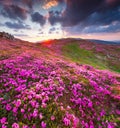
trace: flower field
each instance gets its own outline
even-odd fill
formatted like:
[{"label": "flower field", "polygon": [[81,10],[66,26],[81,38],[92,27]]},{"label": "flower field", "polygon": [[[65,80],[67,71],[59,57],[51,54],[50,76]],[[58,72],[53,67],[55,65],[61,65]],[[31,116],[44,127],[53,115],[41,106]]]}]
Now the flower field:
[{"label": "flower field", "polygon": [[100,70],[86,64],[80,64],[72,62],[69,62],[60,58],[58,60],[52,53],[51,60],[43,56],[36,57],[35,55],[29,54],[29,52],[25,52],[8,58],[0,61],[0,127],[3,128],[119,128],[120,124],[120,74],[106,70]]}]

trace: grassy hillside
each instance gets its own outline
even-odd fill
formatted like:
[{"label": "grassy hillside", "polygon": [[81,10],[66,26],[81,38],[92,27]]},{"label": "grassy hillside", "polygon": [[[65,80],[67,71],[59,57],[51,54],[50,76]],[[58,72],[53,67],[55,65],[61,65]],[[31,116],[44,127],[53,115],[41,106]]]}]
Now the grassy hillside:
[{"label": "grassy hillside", "polygon": [[[100,69],[105,69],[112,70],[118,72],[120,72],[120,57],[119,59],[120,55],[120,51],[118,47],[117,49],[117,46],[114,46],[112,50],[113,50],[115,51],[110,51],[110,49],[105,48],[104,51],[100,51],[100,52],[93,48],[88,50],[85,48],[80,47],[79,43],[77,42],[78,43],[74,42],[76,43],[72,42],[74,43],[68,43],[67,45],[63,46],[63,55],[64,55],[72,60],[72,61],[77,62],[83,64],[88,64]],[[110,54],[110,55],[106,53],[104,53],[105,50],[109,52]]]},{"label": "grassy hillside", "polygon": [[71,59],[72,61],[77,62],[81,64],[88,64],[93,66],[97,68],[103,69],[107,69],[107,65],[105,61],[103,60],[104,56],[102,56],[102,55],[98,58],[96,54],[92,51],[87,50],[79,47],[79,44],[75,43],[73,43],[63,46],[63,54],[67,57]]},{"label": "grassy hillside", "polygon": [[[48,41],[41,43],[36,44],[30,43],[23,41],[17,40],[13,41],[2,39],[0,41],[1,48],[0,46],[0,127],[5,128],[119,128],[120,124],[120,74],[114,71],[119,71],[119,60],[120,52],[119,50],[120,46],[105,45],[101,45],[93,43],[87,42],[85,40],[77,41],[74,39],[68,39]],[[113,58],[110,60],[111,56]],[[106,69],[108,70],[101,70]]]},{"label": "grassy hillside", "polygon": [[94,66],[95,68],[102,69],[106,69],[117,72],[120,72],[120,45],[102,44],[91,42],[87,41],[89,40],[84,40],[66,39],[63,39],[59,40],[55,40],[42,43],[46,45],[42,45],[46,50],[46,48],[56,54],[57,54],[57,58],[58,57],[62,56],[66,61],[68,60],[81,64],[86,64]]}]

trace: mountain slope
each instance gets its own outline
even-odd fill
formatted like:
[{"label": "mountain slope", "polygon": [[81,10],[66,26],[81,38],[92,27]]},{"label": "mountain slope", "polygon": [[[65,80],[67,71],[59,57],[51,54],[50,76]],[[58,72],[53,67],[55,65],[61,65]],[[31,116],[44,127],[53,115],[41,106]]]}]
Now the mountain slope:
[{"label": "mountain slope", "polygon": [[[41,43],[34,44],[23,41],[18,40],[14,41],[12,40],[0,39],[1,46],[0,50],[0,118],[0,127],[17,128],[57,128],[106,128],[104,127],[113,128],[119,128],[120,122],[120,87],[120,74],[106,70],[98,70],[101,69],[108,69],[115,70],[110,64],[111,67],[107,66],[109,58],[105,56],[113,54],[115,62],[120,63],[116,61],[119,57],[120,50],[116,51],[120,46],[115,46],[109,45],[108,47],[89,42],[85,40],[78,41],[74,39],[68,39],[48,41]],[[106,57],[106,62],[100,57]],[[90,66],[93,65],[94,67]]]},{"label": "mountain slope", "polygon": [[44,47],[46,47],[53,52],[59,55],[63,55],[61,56],[65,58],[63,59],[70,59],[72,61],[82,64],[88,64],[100,69],[107,69],[112,70],[118,72],[120,72],[120,44],[116,45],[100,44],[96,43],[86,40],[67,39],[66,39],[62,39],[64,40],[58,40],[46,42],[42,43],[47,45]]},{"label": "mountain slope", "polygon": [[111,45],[109,44],[114,45],[120,45],[120,41],[110,41],[98,40],[94,40],[90,39],[92,40],[87,40],[89,41],[101,44],[106,44]]}]

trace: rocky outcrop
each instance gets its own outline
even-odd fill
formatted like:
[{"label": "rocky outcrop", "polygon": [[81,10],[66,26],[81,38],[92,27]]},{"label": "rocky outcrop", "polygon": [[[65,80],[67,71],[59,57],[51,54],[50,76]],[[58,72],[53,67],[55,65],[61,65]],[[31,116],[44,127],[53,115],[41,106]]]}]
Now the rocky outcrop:
[{"label": "rocky outcrop", "polygon": [[14,36],[11,35],[11,34],[4,32],[0,32],[0,38],[12,40],[16,39],[14,37]]}]

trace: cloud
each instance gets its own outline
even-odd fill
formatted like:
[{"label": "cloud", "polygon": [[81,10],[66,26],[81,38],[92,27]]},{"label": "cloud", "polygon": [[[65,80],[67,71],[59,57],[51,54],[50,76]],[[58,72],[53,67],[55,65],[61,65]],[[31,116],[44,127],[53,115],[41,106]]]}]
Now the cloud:
[{"label": "cloud", "polygon": [[14,34],[14,36],[21,37],[28,37],[28,35],[26,34]]},{"label": "cloud", "polygon": [[63,25],[66,26],[73,26],[79,23],[84,20],[98,8],[100,7],[104,0],[92,0],[92,2],[89,0],[73,0],[75,1],[70,0],[66,0],[66,7],[67,5],[66,9],[63,14],[63,18],[64,20]]},{"label": "cloud", "polygon": [[[0,0],[0,16],[2,15],[4,17],[0,17],[2,20],[0,26],[6,25],[6,27],[13,29],[19,30],[20,29],[30,29],[30,26],[26,25],[25,21],[28,21],[32,24],[34,24],[35,23],[31,23],[31,21],[36,23],[40,24],[42,26],[46,23],[47,19],[51,25],[51,29],[53,27],[57,27],[58,24],[55,23],[60,23],[62,27],[62,30],[72,33],[94,33],[111,32],[113,31],[118,33],[120,25],[119,26],[120,17],[120,0],[91,0],[93,1],[87,0]],[[53,30],[48,28],[48,32],[53,33],[55,33],[57,30],[53,32]],[[28,18],[30,15],[31,19],[31,20]],[[10,21],[11,19],[11,22],[4,22],[6,21]]]},{"label": "cloud", "polygon": [[[58,22],[62,24],[63,28],[65,31],[69,31],[71,33],[78,33],[76,34],[83,33],[99,33],[110,32],[115,31],[113,32],[118,32],[119,30],[117,26],[120,26],[117,24],[118,25],[113,25],[113,23],[120,21],[120,1],[118,0],[93,0],[92,2],[89,0],[73,0],[75,1],[70,0],[66,0],[66,8],[64,11],[57,13],[54,11],[50,11],[49,14],[49,22],[53,25]],[[108,26],[110,27],[105,27]]]},{"label": "cloud", "polygon": [[0,23],[0,26],[4,26],[4,24],[2,23]]},{"label": "cloud", "polygon": [[[31,9],[33,8],[33,0],[22,0],[22,3],[27,6]],[[17,1],[18,1],[19,0],[17,0]]]},{"label": "cloud", "polygon": [[62,3],[64,3],[64,0],[46,0],[43,5],[43,7],[42,5],[43,9],[50,9],[59,5]]},{"label": "cloud", "polygon": [[[61,23],[63,27],[71,26],[71,27],[79,24],[83,22],[90,24],[90,23],[92,24],[96,23],[103,24],[108,22],[108,23],[112,22],[118,18],[119,17],[120,19],[120,11],[117,10],[120,10],[120,9],[116,9],[120,6],[120,0],[92,0],[92,2],[89,0],[66,0],[66,9],[60,13],[56,14],[54,11],[50,11],[49,14],[49,22],[53,25],[57,22]],[[113,16],[110,15],[113,14]]]},{"label": "cloud", "polygon": [[45,17],[38,12],[35,12],[35,13],[31,15],[32,21],[40,24],[41,26],[45,24],[46,20]]},{"label": "cloud", "polygon": [[118,0],[105,0],[105,1],[108,5],[115,6],[120,4],[120,1]]},{"label": "cloud", "polygon": [[119,30],[120,26],[120,22],[114,22],[109,25],[98,26],[96,25],[89,26],[85,28],[84,28],[82,32],[85,33],[112,33],[110,32],[114,33],[113,32],[117,33],[115,32],[120,32],[120,28]]},{"label": "cloud", "polygon": [[57,30],[55,29],[57,28],[53,27],[51,28],[50,28],[48,33],[51,34]]},{"label": "cloud", "polygon": [[[115,21],[120,21],[120,7],[117,7],[109,10],[107,10],[103,12],[98,11],[100,12],[95,12],[88,17],[84,22],[85,27],[86,26],[91,25],[108,25]],[[112,13],[112,17],[111,15]]]},{"label": "cloud", "polygon": [[119,30],[120,26],[120,21],[116,21],[112,22],[112,23],[108,25],[102,24],[104,25],[90,24],[92,25],[83,26],[83,24],[80,24],[72,27],[68,27],[64,28],[64,32],[65,31],[69,34],[74,35],[85,34],[89,34],[102,33],[100,34],[105,33],[115,33],[120,32],[120,28]]},{"label": "cloud", "polygon": [[62,21],[61,12],[57,11],[53,12],[55,11],[49,11],[49,18],[48,19],[51,25],[53,25],[58,22],[61,22]]},{"label": "cloud", "polygon": [[33,7],[34,2],[31,0],[1,0],[0,3],[2,6],[6,5],[10,6],[11,5],[19,5],[21,7],[25,7],[23,8],[28,7],[30,9],[34,8]]},{"label": "cloud", "polygon": [[45,33],[42,31],[37,34],[39,35],[43,35]]},{"label": "cloud", "polygon": [[15,29],[31,29],[30,26],[25,24],[21,22],[17,23],[6,22],[5,24],[8,28]]},{"label": "cloud", "polygon": [[1,14],[5,17],[12,18],[10,19],[24,20],[28,17],[27,16],[28,11],[24,8],[20,7],[16,5],[4,5],[3,10],[2,8]]},{"label": "cloud", "polygon": [[47,1],[49,2],[45,3],[45,5],[43,5],[44,10],[45,9],[49,9],[50,8],[58,5],[58,1],[54,0],[50,0],[52,1]]}]

